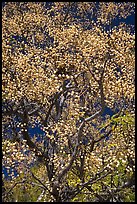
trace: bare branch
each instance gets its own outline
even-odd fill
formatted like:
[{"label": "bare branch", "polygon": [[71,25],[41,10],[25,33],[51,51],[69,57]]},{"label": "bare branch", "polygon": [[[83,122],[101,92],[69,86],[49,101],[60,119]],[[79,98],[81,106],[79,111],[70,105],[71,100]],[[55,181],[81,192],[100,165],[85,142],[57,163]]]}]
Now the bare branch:
[{"label": "bare branch", "polygon": [[101,109],[100,111],[99,111],[85,119],[85,122],[87,122],[94,119],[103,112],[102,111]]},{"label": "bare branch", "polygon": [[[111,134],[112,130],[112,129],[106,134],[105,134],[98,139],[93,142],[97,143],[101,141],[101,140],[106,138]],[[115,128],[117,125],[117,124],[113,127]]]},{"label": "bare branch", "polygon": [[77,141],[75,146],[74,151],[68,165],[66,166],[58,176],[58,177],[59,182],[60,180],[70,169],[72,165],[74,160],[75,160],[78,148],[80,140],[80,136],[85,123],[85,121],[83,121],[80,126],[77,134]]},{"label": "bare branch", "polygon": [[45,191],[45,187],[44,186],[34,182],[30,182],[31,185],[35,185],[39,187],[44,189]]},{"label": "bare branch", "polygon": [[43,190],[41,194],[39,196],[37,200],[38,203],[42,198],[44,196],[45,190]]},{"label": "bare branch", "polygon": [[45,190],[47,190],[52,196],[52,193],[48,188],[47,186],[43,184],[43,182],[39,179],[31,172],[31,174],[33,177],[35,179],[43,186]]},{"label": "bare branch", "polygon": [[3,199],[7,197],[9,195],[7,194],[11,194],[10,193],[18,184],[22,184],[25,183],[26,179],[23,179],[23,181],[17,182],[13,185],[7,193],[3,193],[5,194],[3,197]]},{"label": "bare branch", "polygon": [[[95,183],[103,178],[104,178],[109,174],[113,171],[108,171],[107,173],[98,178],[97,179],[95,175],[95,178],[88,179],[90,180],[84,183],[79,184],[79,186],[85,187],[90,184],[91,185]],[[104,172],[104,169],[103,170]],[[96,175],[97,175],[97,174],[96,173]]]}]

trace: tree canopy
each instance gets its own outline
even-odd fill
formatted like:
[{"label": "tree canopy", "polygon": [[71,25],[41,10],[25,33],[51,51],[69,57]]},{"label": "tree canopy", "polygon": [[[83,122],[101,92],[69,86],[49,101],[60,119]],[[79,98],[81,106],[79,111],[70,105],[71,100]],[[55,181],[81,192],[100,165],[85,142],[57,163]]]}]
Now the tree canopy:
[{"label": "tree canopy", "polygon": [[20,202],[80,202],[118,202],[135,201],[135,123],[134,119],[135,109],[135,32],[134,25],[127,24],[125,19],[134,14],[135,4],[131,2],[28,2],[6,2],[2,9],[2,148],[3,186],[2,193],[3,201],[9,202],[13,201]]}]

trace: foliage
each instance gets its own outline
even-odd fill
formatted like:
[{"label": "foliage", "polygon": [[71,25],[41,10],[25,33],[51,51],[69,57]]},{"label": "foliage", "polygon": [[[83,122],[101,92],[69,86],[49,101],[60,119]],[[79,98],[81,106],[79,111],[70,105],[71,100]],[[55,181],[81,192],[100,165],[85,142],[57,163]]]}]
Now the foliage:
[{"label": "foliage", "polygon": [[[20,202],[64,202],[69,201],[80,202],[92,201],[99,202],[131,202],[135,200],[135,125],[134,117],[135,107],[135,33],[133,25],[128,25],[122,21],[134,13],[134,3],[128,2],[17,2],[6,2],[2,9],[2,108],[2,126],[3,178],[3,201],[9,202],[13,201]],[[106,107],[114,113],[111,117],[107,111]]]}]

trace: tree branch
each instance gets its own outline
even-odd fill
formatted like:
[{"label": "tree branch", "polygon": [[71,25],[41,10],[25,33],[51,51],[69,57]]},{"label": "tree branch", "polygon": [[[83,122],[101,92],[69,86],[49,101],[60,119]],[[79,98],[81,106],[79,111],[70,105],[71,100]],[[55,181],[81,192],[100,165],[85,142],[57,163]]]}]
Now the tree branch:
[{"label": "tree branch", "polygon": [[[112,131],[112,128],[108,133],[102,136],[98,139],[94,141],[94,143],[98,143],[99,142],[103,139],[104,139],[110,135]],[[116,124],[115,124],[114,128],[118,125]]]},{"label": "tree branch", "polygon": [[49,190],[47,186],[43,184],[41,180],[39,179],[31,172],[32,177],[40,183],[44,188],[46,190],[52,195],[53,195],[51,191]]},{"label": "tree branch", "polygon": [[17,182],[13,185],[7,193],[3,193],[5,194],[3,197],[3,199],[7,197],[10,192],[16,187],[16,185],[24,183],[26,180],[25,178],[23,181]]},{"label": "tree branch", "polygon": [[[78,185],[81,185],[79,186],[85,187],[89,185],[90,184],[91,185],[95,183],[105,177],[110,173],[112,172],[110,171],[107,172],[107,173],[96,179],[97,173],[95,177],[96,178],[88,179],[90,180],[84,183]],[[104,169],[103,170],[104,172]]]}]

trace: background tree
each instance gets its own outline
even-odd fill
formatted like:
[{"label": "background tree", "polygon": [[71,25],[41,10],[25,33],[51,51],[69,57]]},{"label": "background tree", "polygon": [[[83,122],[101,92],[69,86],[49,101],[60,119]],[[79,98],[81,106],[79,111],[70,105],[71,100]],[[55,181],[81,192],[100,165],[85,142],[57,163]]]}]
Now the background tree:
[{"label": "background tree", "polygon": [[[134,125],[135,77],[135,35],[133,25],[128,25],[121,21],[134,13],[134,3],[98,2],[29,2],[8,2],[3,6],[2,15],[2,97],[3,171],[3,201],[57,201],[61,202],[70,201],[93,201],[102,202],[134,201],[135,173]],[[8,176],[8,180],[4,177]]]}]

